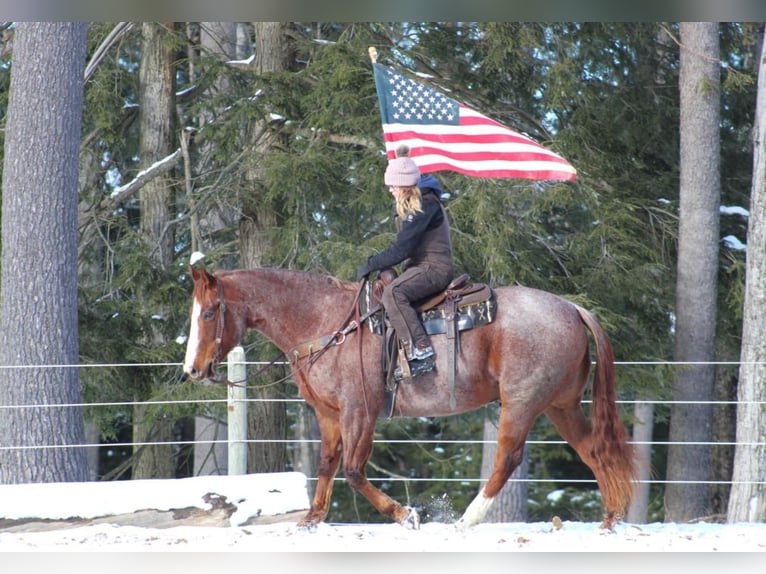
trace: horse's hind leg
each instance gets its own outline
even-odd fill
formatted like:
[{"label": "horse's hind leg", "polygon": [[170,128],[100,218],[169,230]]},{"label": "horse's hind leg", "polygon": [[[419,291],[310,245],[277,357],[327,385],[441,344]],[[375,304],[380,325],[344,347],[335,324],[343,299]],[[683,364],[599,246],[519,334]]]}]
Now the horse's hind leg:
[{"label": "horse's hind leg", "polygon": [[567,407],[549,407],[545,412],[563,438],[577,453],[582,460],[592,471],[596,480],[601,493],[605,514],[602,527],[610,528],[623,517],[626,510],[624,488],[614,479],[615,473],[613,469],[619,464],[618,459],[613,456],[609,444],[596,444],[591,428],[579,404]]},{"label": "horse's hind leg", "polygon": [[456,526],[462,530],[481,522],[497,496],[512,474],[514,470],[522,461],[526,437],[535,419],[530,420],[518,412],[514,412],[504,405],[501,409],[498,426],[498,442],[493,464],[493,469],[486,483],[475,498],[466,509]]},{"label": "horse's hind leg", "polygon": [[329,509],[334,479],[341,460],[341,433],[338,421],[321,415],[317,412],[317,420],[319,425],[321,436],[320,458],[317,473],[318,478],[311,507],[308,512],[298,523],[297,527],[313,529],[325,518]]}]

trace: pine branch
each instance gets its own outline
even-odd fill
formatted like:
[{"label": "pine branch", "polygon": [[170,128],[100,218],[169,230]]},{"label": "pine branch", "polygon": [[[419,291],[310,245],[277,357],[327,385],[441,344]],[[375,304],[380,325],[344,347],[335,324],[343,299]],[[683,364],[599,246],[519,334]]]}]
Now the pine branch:
[{"label": "pine branch", "polygon": [[126,184],[114,190],[108,198],[105,198],[96,205],[80,213],[79,222],[81,226],[85,224],[90,212],[95,211],[100,212],[113,209],[136,193],[140,188],[153,179],[170,171],[182,154],[182,150],[179,148],[170,155],[156,162],[144,170],[138,173],[135,178]]},{"label": "pine branch", "polygon": [[119,22],[97,48],[87,65],[85,70],[84,77],[86,82],[88,81],[111,47],[133,28],[135,22]]}]

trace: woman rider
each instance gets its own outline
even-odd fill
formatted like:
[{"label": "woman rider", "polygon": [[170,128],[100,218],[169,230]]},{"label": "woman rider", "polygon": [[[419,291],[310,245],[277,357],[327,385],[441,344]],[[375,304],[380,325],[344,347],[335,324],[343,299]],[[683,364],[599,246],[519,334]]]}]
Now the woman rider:
[{"label": "woman rider", "polygon": [[383,290],[382,302],[393,328],[397,333],[410,361],[422,360],[435,355],[431,342],[412,304],[446,288],[452,279],[454,272],[449,224],[446,212],[441,201],[442,190],[434,177],[429,174],[422,178],[416,164],[409,156],[409,147],[401,146],[396,151],[396,158],[389,161],[384,177],[384,181],[395,201],[397,235],[394,243],[386,249],[370,257],[357,271],[357,281],[372,272],[402,263],[402,273]]}]

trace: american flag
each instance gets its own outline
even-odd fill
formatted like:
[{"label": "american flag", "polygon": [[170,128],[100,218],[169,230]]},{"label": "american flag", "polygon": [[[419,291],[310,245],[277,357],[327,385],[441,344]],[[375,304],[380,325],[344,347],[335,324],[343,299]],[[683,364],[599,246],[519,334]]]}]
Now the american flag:
[{"label": "american flag", "polygon": [[373,62],[374,74],[382,119],[382,124],[388,159],[394,159],[397,146],[404,144],[410,147],[410,155],[423,173],[450,170],[474,177],[491,178],[515,178],[535,180],[555,180],[574,181],[577,177],[576,171],[566,160],[527,137],[510,129],[472,109],[423,84],[416,82],[385,66]]}]

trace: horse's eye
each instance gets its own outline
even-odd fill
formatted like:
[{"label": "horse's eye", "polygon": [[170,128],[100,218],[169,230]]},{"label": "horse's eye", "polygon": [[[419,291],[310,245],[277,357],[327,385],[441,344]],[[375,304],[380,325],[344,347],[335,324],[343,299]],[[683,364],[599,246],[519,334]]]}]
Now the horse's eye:
[{"label": "horse's eye", "polygon": [[215,316],[215,312],[211,310],[206,310],[202,315],[203,320],[207,321],[211,321]]}]

